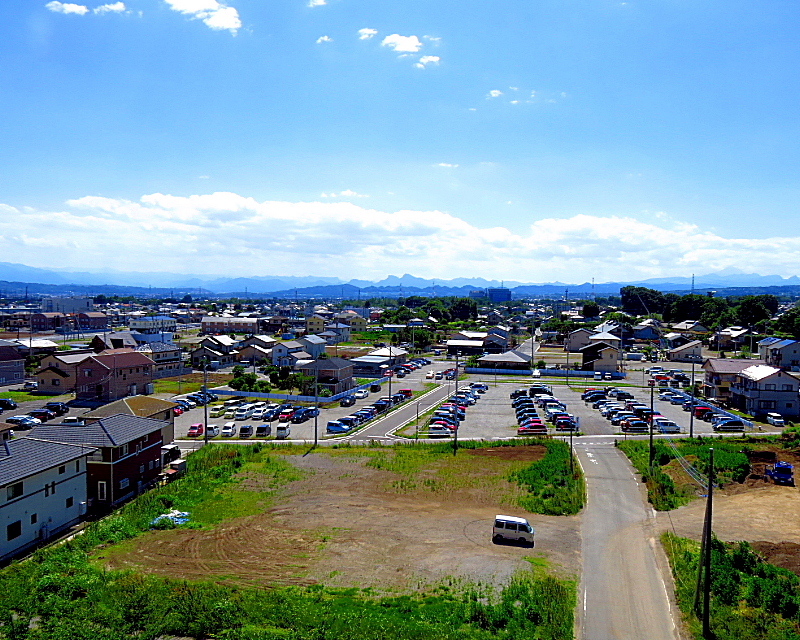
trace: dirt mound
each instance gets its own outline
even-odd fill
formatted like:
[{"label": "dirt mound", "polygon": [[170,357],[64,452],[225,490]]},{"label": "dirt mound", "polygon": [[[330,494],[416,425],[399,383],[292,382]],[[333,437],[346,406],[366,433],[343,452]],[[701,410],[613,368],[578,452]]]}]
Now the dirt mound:
[{"label": "dirt mound", "polygon": [[508,460],[528,462],[534,462],[543,459],[547,452],[546,446],[538,445],[532,445],[530,446],[502,447],[492,448],[470,449],[466,450],[470,455],[495,458],[503,460]]},{"label": "dirt mound", "polygon": [[751,544],[758,554],[762,556],[766,561],[789,570],[800,576],[800,544],[789,542],[774,543],[765,541],[754,541]]}]

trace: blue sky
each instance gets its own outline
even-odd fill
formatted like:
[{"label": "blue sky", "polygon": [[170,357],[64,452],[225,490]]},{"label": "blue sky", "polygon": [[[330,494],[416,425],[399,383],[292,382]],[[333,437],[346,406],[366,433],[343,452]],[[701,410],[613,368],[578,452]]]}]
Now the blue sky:
[{"label": "blue sky", "polygon": [[798,121],[799,7],[794,2],[549,0],[526,2],[339,0],[142,0],[68,3],[25,0],[4,5],[0,37],[0,227],[4,260],[44,267],[114,269],[233,275],[328,275],[367,278],[407,272],[426,277],[478,276],[526,281],[598,281],[712,272],[727,268],[794,276],[800,263]]}]

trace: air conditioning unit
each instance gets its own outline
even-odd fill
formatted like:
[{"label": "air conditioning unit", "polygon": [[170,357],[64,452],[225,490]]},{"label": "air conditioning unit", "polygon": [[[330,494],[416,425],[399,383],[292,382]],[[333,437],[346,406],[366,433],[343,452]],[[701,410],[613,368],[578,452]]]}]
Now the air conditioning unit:
[{"label": "air conditioning unit", "polygon": [[152,395],[154,392],[154,384],[152,383],[148,383],[144,385],[144,394],[147,395]]}]

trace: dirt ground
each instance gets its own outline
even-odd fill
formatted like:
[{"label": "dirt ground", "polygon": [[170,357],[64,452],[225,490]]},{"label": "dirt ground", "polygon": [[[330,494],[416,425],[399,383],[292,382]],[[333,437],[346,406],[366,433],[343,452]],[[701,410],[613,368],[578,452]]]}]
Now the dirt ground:
[{"label": "dirt ground", "polygon": [[[800,575],[800,491],[798,487],[778,486],[766,482],[763,475],[765,465],[775,461],[773,452],[765,451],[751,456],[752,474],[741,484],[731,484],[715,493],[713,509],[713,531],[721,539],[727,541],[748,540],[765,559],[775,564],[789,569]],[[706,499],[699,499],[674,511],[657,513],[657,522],[661,530],[669,530],[679,535],[699,540],[701,535],[706,504]],[[793,452],[781,451],[777,454],[780,460],[793,463],[796,470],[800,468],[800,456]]]},{"label": "dirt ground", "polygon": [[[559,574],[577,577],[580,565],[579,517],[551,517],[524,513],[521,509],[504,506],[495,483],[472,482],[472,486],[442,492],[426,490],[426,479],[435,482],[436,469],[423,469],[416,476],[418,488],[401,492],[391,487],[401,476],[365,465],[366,459],[319,453],[288,459],[308,472],[305,478],[288,486],[277,506],[264,513],[228,521],[211,530],[177,530],[152,532],[136,540],[135,546],[111,552],[105,560],[109,566],[134,568],[175,578],[216,580],[223,583],[259,586],[321,583],[333,586],[372,587],[381,591],[416,589],[452,577],[502,585],[518,570],[530,566],[523,558],[544,555]],[[536,530],[536,548],[492,543],[490,532],[495,513],[527,516]],[[493,465],[485,458],[496,460],[535,460],[543,456],[542,447],[463,450],[461,460],[470,470],[480,474],[483,463],[488,474]]]}]

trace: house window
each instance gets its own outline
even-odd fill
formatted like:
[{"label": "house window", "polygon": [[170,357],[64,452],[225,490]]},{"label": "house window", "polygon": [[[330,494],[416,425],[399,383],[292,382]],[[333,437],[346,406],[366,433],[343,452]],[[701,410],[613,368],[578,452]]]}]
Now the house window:
[{"label": "house window", "polygon": [[66,469],[67,468],[63,465],[58,467],[58,474],[64,474]]},{"label": "house window", "polygon": [[772,409],[776,408],[776,402],[774,401],[761,400],[759,403],[759,407],[762,409]]},{"label": "house window", "polygon": [[128,455],[129,451],[129,444],[125,444],[121,445],[119,449],[120,451],[120,457],[123,457]]},{"label": "house window", "polygon": [[44,488],[44,493],[45,497],[47,497],[51,494],[55,494],[56,490],[56,483],[54,482],[52,483],[46,484]]},{"label": "house window", "polygon": [[98,500],[106,501],[107,497],[107,481],[98,481],[97,488],[97,494]]},{"label": "house window", "polygon": [[144,464],[140,464],[139,471],[140,474],[143,474],[145,471],[145,466]]},{"label": "house window", "polygon": [[772,390],[772,391],[776,390],[776,385],[774,384],[765,384],[765,390],[769,391]]},{"label": "house window", "polygon": [[65,506],[66,508],[70,508],[73,506],[74,502],[74,501],[73,497],[68,497],[65,501]]},{"label": "house window", "polygon": [[7,499],[11,500],[21,496],[23,493],[23,482],[19,482],[8,486],[7,491]]},{"label": "house window", "polygon": [[58,379],[53,379],[52,382],[52,386],[60,386],[60,380]]},{"label": "house window", "polygon": [[122,489],[126,488],[129,486],[130,482],[128,478],[124,478],[119,481],[119,488]]},{"label": "house window", "polygon": [[90,369],[85,369],[84,372],[84,376],[87,377],[92,377],[92,370]]},{"label": "house window", "polygon": [[782,386],[782,390],[785,391],[792,391],[792,385],[790,384],[783,384]]},{"label": "house window", "polygon": [[22,531],[21,526],[21,522],[19,520],[7,525],[7,540],[12,540],[20,536]]},{"label": "house window", "polygon": [[35,525],[38,521],[38,515],[37,513],[33,513],[30,517],[30,523],[31,525]]}]

